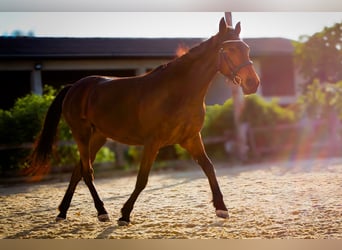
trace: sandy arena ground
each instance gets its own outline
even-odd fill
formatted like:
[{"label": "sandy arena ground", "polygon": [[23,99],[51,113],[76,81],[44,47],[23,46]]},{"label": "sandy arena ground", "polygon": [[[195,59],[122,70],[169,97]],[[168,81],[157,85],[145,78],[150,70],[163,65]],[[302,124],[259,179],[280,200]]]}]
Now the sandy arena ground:
[{"label": "sandy arena ground", "polygon": [[79,185],[70,206],[67,221],[56,223],[57,208],[67,186],[69,177],[38,184],[23,184],[11,186],[0,185],[1,204],[0,225],[0,238],[20,239],[25,238],[50,238],[54,239],[79,238],[140,239],[204,239],[259,238],[266,239],[270,238],[293,239],[297,238],[334,239],[342,239],[342,158],[327,159],[269,163],[230,167],[223,164],[217,166],[217,175],[225,200],[230,212],[230,217],[227,221],[216,217],[211,202],[211,194],[207,180],[199,169],[194,168],[183,171],[175,171],[167,170],[151,173],[148,185],[139,198],[132,213],[132,223],[127,227],[118,227],[116,221],[120,215],[120,209],[130,194],[135,184],[135,175],[96,179],[95,183],[99,193],[111,218],[111,222],[97,222],[96,213],[89,191],[82,181]]}]

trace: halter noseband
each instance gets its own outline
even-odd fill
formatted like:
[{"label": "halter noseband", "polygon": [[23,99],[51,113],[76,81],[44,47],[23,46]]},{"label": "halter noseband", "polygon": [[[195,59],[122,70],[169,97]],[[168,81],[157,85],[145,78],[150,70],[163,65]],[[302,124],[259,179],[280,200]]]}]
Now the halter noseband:
[{"label": "halter noseband", "polygon": [[[227,55],[226,51],[222,48],[221,48],[219,52],[219,60],[218,67],[220,72],[227,77],[232,80],[233,83],[237,85],[241,85],[242,81],[241,77],[238,74],[238,73],[241,69],[245,67],[253,64],[254,63],[250,60],[247,61],[237,66],[235,66],[233,62]],[[221,70],[221,64],[223,60],[228,66],[231,73],[228,75],[224,74]],[[227,40],[229,41],[225,41],[223,44],[234,42],[242,42],[243,44],[243,41],[239,40]]]}]

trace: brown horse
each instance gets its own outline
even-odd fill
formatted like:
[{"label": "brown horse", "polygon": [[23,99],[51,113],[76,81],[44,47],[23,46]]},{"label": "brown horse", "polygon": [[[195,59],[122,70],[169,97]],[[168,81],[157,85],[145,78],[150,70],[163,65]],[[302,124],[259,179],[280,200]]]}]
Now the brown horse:
[{"label": "brown horse", "polygon": [[141,163],[137,178],[135,189],[121,210],[122,216],[118,221],[119,225],[127,225],[130,221],[130,215],[136,200],[146,185],[151,167],[160,148],[168,145],[179,144],[188,151],[197,163],[201,166],[209,181],[217,216],[227,219],[228,213],[215,174],[214,168],[205,151],[201,137],[200,131],[204,122],[205,110],[204,100],[212,79],[218,71],[242,87],[245,94],[255,93],[259,84],[259,79],[249,58],[249,46],[239,39],[240,23],[233,28],[228,26],[222,17],[219,26],[219,32],[208,40],[193,48],[186,54],[141,76],[122,78],[116,78],[100,76],[91,76],[81,79],[75,83],[62,89],[49,108],[41,134],[37,141],[35,150],[32,155],[32,168],[46,166],[51,152],[59,120],[62,113],[71,130],[80,154],[80,163],[74,168],[69,185],[59,208],[59,212],[56,221],[66,219],[66,215],[77,184],[83,178],[94,200],[100,221],[109,221],[109,216],[95,188],[92,164],[98,151],[109,138],[119,142],[131,145],[144,145]]}]

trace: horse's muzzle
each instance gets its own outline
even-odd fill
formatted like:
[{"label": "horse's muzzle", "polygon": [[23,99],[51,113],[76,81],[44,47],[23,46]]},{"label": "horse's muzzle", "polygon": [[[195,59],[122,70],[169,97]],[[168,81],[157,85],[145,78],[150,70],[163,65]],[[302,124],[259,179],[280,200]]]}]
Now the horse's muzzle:
[{"label": "horse's muzzle", "polygon": [[252,94],[256,93],[257,89],[258,89],[259,83],[260,82],[259,79],[247,79],[245,83],[241,85],[243,86],[242,87],[244,94],[249,95],[247,94]]}]

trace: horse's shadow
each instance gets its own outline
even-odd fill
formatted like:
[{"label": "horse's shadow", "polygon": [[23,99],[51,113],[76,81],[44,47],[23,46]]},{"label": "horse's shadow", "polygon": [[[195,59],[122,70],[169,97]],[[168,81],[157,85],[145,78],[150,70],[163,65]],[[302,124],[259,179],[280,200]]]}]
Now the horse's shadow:
[{"label": "horse's shadow", "polygon": [[[187,178],[182,181],[166,185],[163,185],[155,187],[150,187],[152,188],[147,187],[145,191],[144,189],[144,193],[148,193],[165,189],[167,189],[178,186],[183,185],[187,183],[189,183],[199,178],[205,178],[201,176],[193,176]],[[129,196],[130,195],[128,192],[127,194],[119,195],[103,198],[103,201],[107,201],[115,199],[125,198]]]},{"label": "horse's shadow", "polygon": [[119,228],[119,226],[117,225],[115,226],[110,226],[107,228],[102,232],[95,237],[95,239],[107,239],[113,232]]}]

